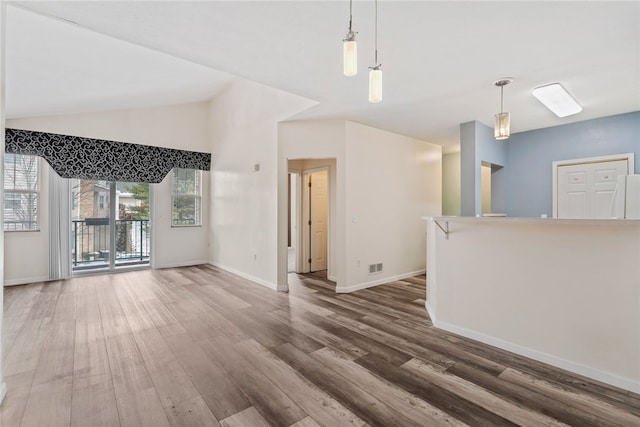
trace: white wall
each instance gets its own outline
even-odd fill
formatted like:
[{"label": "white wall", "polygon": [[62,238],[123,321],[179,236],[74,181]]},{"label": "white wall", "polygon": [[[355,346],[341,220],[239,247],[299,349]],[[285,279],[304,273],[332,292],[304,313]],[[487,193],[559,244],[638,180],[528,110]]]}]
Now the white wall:
[{"label": "white wall", "polygon": [[209,221],[210,217],[209,210],[209,204],[204,202],[209,200],[210,188],[210,172],[202,171],[202,198],[201,226],[172,227],[171,223],[172,219],[171,191],[172,179],[172,173],[169,173],[161,183],[151,185],[152,191],[152,227],[160,232],[153,235],[152,246],[152,267],[157,268],[162,268],[203,264],[208,263],[209,259],[208,240]]},{"label": "white wall", "polygon": [[40,170],[40,191],[38,217],[39,227],[38,231],[4,231],[4,238],[5,253],[4,258],[5,267],[4,274],[4,286],[31,283],[48,280],[49,274],[49,219],[48,208],[49,204],[48,185],[51,168],[46,161],[41,158],[39,162]]},{"label": "white wall", "polygon": [[210,152],[208,121],[208,102],[158,107],[66,115],[7,120],[6,127],[95,138],[170,148],[204,152]]},{"label": "white wall", "polygon": [[[345,166],[346,260],[347,269],[346,284],[337,291],[347,292],[424,272],[426,265],[425,225],[420,218],[425,215],[441,215],[442,191],[441,147],[427,142],[351,122],[346,122]],[[382,273],[369,274],[368,264],[383,263],[384,269]]]},{"label": "white wall", "polygon": [[[6,127],[120,141],[171,148],[205,152],[210,152],[208,120],[209,103],[197,103],[162,107],[47,117],[7,120]],[[170,198],[170,173],[163,183],[153,186],[153,209],[154,221],[152,263],[155,268],[203,263],[208,260],[208,239],[209,173],[202,175],[206,181],[203,186],[203,226],[191,228],[172,228],[170,220],[171,205]],[[5,284],[21,284],[44,280],[48,275],[49,249],[48,206],[48,166],[43,168],[40,198],[41,208],[40,217],[40,232],[5,232]]]},{"label": "white wall", "polygon": [[[235,80],[233,84],[211,102],[210,121],[213,161],[211,178],[210,263],[272,288],[287,289],[278,286],[278,228],[284,230],[285,253],[283,259],[286,278],[286,187],[286,161],[284,165],[284,224],[278,223],[278,122],[314,105],[312,101],[245,80]],[[259,172],[254,172],[254,164],[260,164]]]},{"label": "white wall", "polygon": [[565,220],[510,218],[442,218],[440,222],[449,221],[449,240],[431,221],[429,229],[429,265],[427,305],[435,326],[636,392],[640,391],[640,221],[628,220],[611,221]]},{"label": "white wall", "polygon": [[448,215],[459,216],[461,211],[461,197],[460,193],[461,189],[460,184],[460,152],[443,155],[442,160],[443,178],[442,185],[443,189],[442,200],[442,215]]}]

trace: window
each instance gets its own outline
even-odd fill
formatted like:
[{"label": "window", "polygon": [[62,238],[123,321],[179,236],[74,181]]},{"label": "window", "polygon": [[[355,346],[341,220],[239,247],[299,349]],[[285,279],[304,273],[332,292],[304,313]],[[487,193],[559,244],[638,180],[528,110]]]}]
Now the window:
[{"label": "window", "polygon": [[37,156],[6,153],[4,163],[4,209],[3,214],[5,231],[29,231],[38,230],[39,173],[39,161]]},{"label": "window", "polygon": [[177,168],[173,170],[172,195],[172,226],[201,226],[201,171],[192,169],[181,169]]}]

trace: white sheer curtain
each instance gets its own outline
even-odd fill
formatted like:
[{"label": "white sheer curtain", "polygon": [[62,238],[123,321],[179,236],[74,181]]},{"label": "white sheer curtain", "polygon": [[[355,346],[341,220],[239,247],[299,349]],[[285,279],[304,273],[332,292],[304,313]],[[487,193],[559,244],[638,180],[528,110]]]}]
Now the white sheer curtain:
[{"label": "white sheer curtain", "polygon": [[49,245],[50,249],[49,274],[49,279],[65,279],[71,277],[71,246],[70,223],[71,217],[70,212],[71,208],[70,191],[70,180],[60,177],[52,168],[48,167],[49,175]]}]

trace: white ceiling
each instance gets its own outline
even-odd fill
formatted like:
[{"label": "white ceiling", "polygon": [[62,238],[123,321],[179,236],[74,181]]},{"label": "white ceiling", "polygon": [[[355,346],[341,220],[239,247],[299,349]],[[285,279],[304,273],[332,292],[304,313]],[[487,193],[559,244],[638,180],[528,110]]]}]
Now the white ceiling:
[{"label": "white ceiling", "polygon": [[[512,113],[512,133],[640,110],[640,1],[575,2],[379,1],[379,57],[384,75],[384,98],[381,104],[367,103],[368,66],[373,65],[373,1],[354,1],[354,28],[358,33],[359,75],[348,79],[341,74],[341,50],[348,19],[348,1],[339,1],[132,2],[88,1],[64,2],[14,2],[7,15],[7,117],[20,117],[160,105],[210,99],[236,75],[315,100],[320,104],[295,118],[336,118],[347,119],[437,143],[452,151],[458,144],[459,124],[476,119],[492,127],[493,116],[499,109],[499,90],[491,83],[504,75],[516,78],[505,90],[505,110]],[[580,114],[560,120],[530,95],[533,87],[559,81],[585,108]]]}]

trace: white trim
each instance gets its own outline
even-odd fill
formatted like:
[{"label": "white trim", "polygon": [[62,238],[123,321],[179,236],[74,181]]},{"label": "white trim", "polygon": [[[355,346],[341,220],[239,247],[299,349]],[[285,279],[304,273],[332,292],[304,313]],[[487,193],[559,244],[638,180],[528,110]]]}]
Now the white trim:
[{"label": "white trim", "polygon": [[336,293],[347,293],[388,283],[423,274],[427,271],[423,269],[417,271],[405,273],[399,275],[383,278],[373,281],[358,284],[346,287],[336,287]]},{"label": "white trim", "polygon": [[[297,176],[296,183],[296,192],[295,199],[296,203],[295,208],[297,234],[291,236],[292,242],[295,241],[295,245],[294,249],[295,255],[295,272],[300,273],[303,265],[302,242],[302,224],[303,220],[302,215],[302,197],[303,177],[302,170],[293,169],[289,169],[287,174],[294,174]],[[288,209],[287,216],[290,222],[291,209]],[[288,256],[287,252],[287,274],[289,274]],[[289,175],[287,177],[289,181]]]},{"label": "white trim", "polygon": [[432,317],[431,320],[434,326],[440,329],[450,332],[484,343],[554,366],[569,371],[627,390],[640,394],[640,382],[586,366],[546,353],[529,348],[478,332],[442,321],[438,321]]},{"label": "white trim", "polygon": [[250,275],[230,267],[220,264],[216,262],[209,261],[208,264],[236,275],[255,283],[276,291],[283,291],[285,292],[289,289],[280,288],[275,284],[256,277]]},{"label": "white trim", "polygon": [[4,280],[4,287],[11,286],[24,285],[29,284],[43,282],[63,280],[65,279],[50,279],[49,276],[41,276],[39,277],[23,278],[8,280]]},{"label": "white trim", "polygon": [[4,382],[0,384],[0,404],[2,403],[7,393],[7,391],[6,382],[5,384]]},{"label": "white trim", "polygon": [[428,301],[425,301],[425,306],[427,313],[429,317],[433,324],[435,321],[435,312],[431,306],[430,306]]},{"label": "white trim", "polygon": [[191,261],[185,261],[174,263],[160,265],[153,268],[154,269],[175,268],[193,266],[201,265],[205,264],[209,264],[209,260],[195,260]]},{"label": "white trim", "polygon": [[557,179],[558,167],[563,166],[583,164],[604,162],[620,160],[627,160],[628,168],[628,174],[635,174],[635,166],[634,153],[622,153],[624,154],[611,155],[585,158],[554,161],[552,163],[552,217],[556,219],[558,215],[557,210],[558,209],[557,204]]},{"label": "white trim", "polygon": [[337,282],[337,279],[335,275],[328,275],[327,278],[328,280],[333,282]]}]

